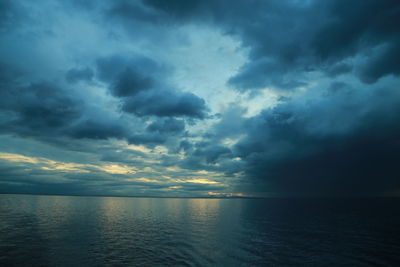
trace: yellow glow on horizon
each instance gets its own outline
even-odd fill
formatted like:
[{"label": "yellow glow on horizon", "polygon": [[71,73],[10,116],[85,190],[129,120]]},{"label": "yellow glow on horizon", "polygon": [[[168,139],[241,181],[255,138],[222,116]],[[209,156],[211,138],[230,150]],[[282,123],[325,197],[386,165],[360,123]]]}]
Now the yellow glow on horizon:
[{"label": "yellow glow on horizon", "polygon": [[156,171],[152,168],[147,166],[148,167],[144,167],[142,170],[142,171],[147,172],[154,172]]},{"label": "yellow glow on horizon", "polygon": [[181,168],[175,166],[173,167],[167,167],[166,170],[169,171],[173,172],[177,172],[181,170]]},{"label": "yellow glow on horizon", "polygon": [[132,168],[125,165],[114,164],[110,164],[108,165],[100,166],[96,166],[94,167],[105,172],[112,174],[131,174],[136,173],[136,170]]},{"label": "yellow glow on horizon", "polygon": [[129,181],[136,181],[148,183],[156,183],[160,182],[158,180],[150,179],[142,177],[140,178],[136,178],[126,179]]},{"label": "yellow glow on horizon", "polygon": [[65,163],[57,163],[53,166],[46,166],[40,167],[40,169],[48,171],[53,171],[55,170],[60,171],[73,172],[90,173],[90,171],[82,168],[81,164]]},{"label": "yellow glow on horizon", "polygon": [[39,163],[39,159],[38,158],[25,156],[19,154],[7,153],[0,152],[0,159],[7,160],[5,161],[17,162],[34,163]]},{"label": "yellow glow on horizon", "polygon": [[207,184],[221,184],[220,182],[204,179],[190,179],[188,180],[184,180],[184,182],[189,183]]},{"label": "yellow glow on horizon", "polygon": [[213,176],[220,176],[221,174],[222,173],[215,172],[204,170],[199,170],[201,171],[197,171],[196,174],[202,175]]},{"label": "yellow glow on horizon", "polygon": [[10,153],[6,153],[0,152],[0,159],[5,160],[10,162],[29,163],[37,165],[39,169],[47,171],[53,171],[76,172],[89,173],[92,171],[89,169],[99,170],[107,173],[114,174],[129,174],[136,173],[136,169],[125,165],[115,164],[104,165],[86,164],[65,162],[52,160],[46,158],[36,157],[31,157],[18,154]]},{"label": "yellow glow on horizon", "polygon": [[[185,187],[185,185],[196,184],[210,185],[227,186],[222,180],[223,176],[221,173],[203,170],[190,173],[179,174],[181,168],[177,167],[169,167],[162,170],[155,169],[147,166],[139,169],[133,166],[117,163],[107,164],[103,162],[98,162],[101,164],[64,162],[53,160],[41,157],[33,157],[10,153],[4,153],[0,152],[0,160],[12,162],[19,166],[51,172],[80,173],[92,173],[103,172],[112,175],[126,175],[123,179],[129,182],[136,182],[160,184],[165,185],[168,190],[180,189]],[[178,173],[179,176],[175,178],[174,175],[168,175],[171,173],[165,173],[165,170]],[[129,175],[143,173],[140,177],[133,177]]]},{"label": "yellow glow on horizon", "polygon": [[180,189],[184,187],[181,186],[172,186],[168,187],[168,189]]},{"label": "yellow glow on horizon", "polygon": [[149,149],[144,146],[140,145],[127,145],[126,148],[130,150],[133,150],[145,153],[149,153],[150,151]]},{"label": "yellow glow on horizon", "polygon": [[207,195],[212,196],[214,196],[219,197],[217,196],[224,197],[242,197],[249,196],[242,193],[233,193],[217,192],[207,192]]}]

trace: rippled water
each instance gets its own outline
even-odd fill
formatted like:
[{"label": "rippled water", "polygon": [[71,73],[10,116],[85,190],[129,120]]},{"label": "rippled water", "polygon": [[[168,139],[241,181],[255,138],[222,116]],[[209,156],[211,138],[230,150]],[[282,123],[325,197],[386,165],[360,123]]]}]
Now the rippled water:
[{"label": "rippled water", "polygon": [[142,198],[86,197],[54,196],[0,195],[0,266],[163,266],[167,265],[178,266],[333,266],[341,265],[350,266],[400,266],[400,201],[396,199],[345,200],[253,199],[176,199]]}]

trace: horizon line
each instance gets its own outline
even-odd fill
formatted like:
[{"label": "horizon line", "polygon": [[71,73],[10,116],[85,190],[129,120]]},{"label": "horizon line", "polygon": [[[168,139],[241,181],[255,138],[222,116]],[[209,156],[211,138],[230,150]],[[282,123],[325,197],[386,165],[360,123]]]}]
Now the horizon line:
[{"label": "horizon line", "polygon": [[100,195],[88,194],[67,194],[45,193],[18,193],[0,192],[0,195],[23,195],[46,196],[60,196],[83,197],[108,197],[131,198],[158,198],[181,199],[365,199],[388,198],[399,198],[399,196],[366,196],[368,195],[360,196],[361,195],[355,196],[263,196],[227,196],[223,197],[219,196],[218,197],[214,196],[153,196],[123,195]]}]

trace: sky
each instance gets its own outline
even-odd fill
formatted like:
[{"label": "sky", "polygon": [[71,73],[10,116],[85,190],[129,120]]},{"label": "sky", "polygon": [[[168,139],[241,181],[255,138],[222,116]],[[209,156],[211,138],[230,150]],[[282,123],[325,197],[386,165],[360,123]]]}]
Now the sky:
[{"label": "sky", "polygon": [[303,0],[136,0],[90,0],[86,1],[70,0],[0,0],[0,193],[20,193],[130,196],[197,197],[343,196],[400,196],[400,31],[400,2],[396,0]]}]

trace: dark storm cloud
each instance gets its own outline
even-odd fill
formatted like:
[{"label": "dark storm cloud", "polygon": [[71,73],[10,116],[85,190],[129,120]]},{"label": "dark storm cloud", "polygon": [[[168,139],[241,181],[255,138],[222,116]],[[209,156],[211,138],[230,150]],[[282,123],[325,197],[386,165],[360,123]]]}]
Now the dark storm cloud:
[{"label": "dark storm cloud", "polygon": [[10,17],[12,17],[12,5],[11,1],[7,0],[0,2],[0,18],[1,16],[0,23],[0,27],[3,28],[7,23],[9,19],[10,21]]},{"label": "dark storm cloud", "polygon": [[299,81],[294,74],[286,75],[290,68],[287,65],[275,60],[266,58],[262,59],[258,59],[252,62],[247,64],[241,68],[240,73],[230,79],[229,83],[241,91],[245,91],[251,89],[259,89],[268,86],[275,86],[280,89],[291,89],[302,86],[306,85],[306,83],[300,80]]},{"label": "dark storm cloud", "polygon": [[23,19],[22,13],[21,11],[21,7],[17,6],[18,4],[11,0],[2,0],[0,3],[0,31],[6,31],[8,30],[13,28],[11,27],[16,27],[20,20]]},{"label": "dark storm cloud", "polygon": [[304,99],[292,100],[281,104],[270,110],[266,110],[258,116],[248,120],[248,136],[240,141],[235,147],[235,153],[243,159],[247,165],[245,169],[258,189],[273,192],[280,192],[294,195],[309,194],[323,194],[347,195],[383,193],[394,188],[400,187],[400,182],[397,170],[397,156],[400,152],[400,129],[399,125],[400,117],[400,93],[395,86],[396,82],[392,81],[375,88],[350,88],[342,84],[340,89],[328,95],[314,95],[310,94]]},{"label": "dark storm cloud", "polygon": [[110,119],[95,117],[89,119],[85,119],[85,107],[84,102],[66,88],[53,82],[41,82],[27,83],[22,81],[22,77],[26,79],[25,73],[7,65],[0,66],[0,82],[1,86],[0,99],[2,114],[0,122],[3,133],[14,133],[24,136],[34,137],[44,140],[48,138],[69,137],[76,138],[105,139],[111,137],[123,138],[127,132],[120,121],[113,121]]},{"label": "dark storm cloud", "polygon": [[133,95],[140,91],[149,89],[152,85],[152,81],[149,77],[142,76],[136,71],[132,69],[128,68],[122,73],[121,74],[116,84],[113,85],[113,90],[112,91],[115,96],[122,97]]},{"label": "dark storm cloud", "polygon": [[162,19],[157,12],[153,12],[153,11],[146,8],[138,1],[117,1],[115,5],[108,10],[107,15],[112,17],[121,18],[124,20],[143,21],[149,23],[159,23]]},{"label": "dark storm cloud", "polygon": [[312,41],[312,45],[317,55],[324,60],[331,60],[336,61],[355,54],[368,47],[389,42],[397,42],[399,15],[400,10],[398,1],[394,0],[376,1],[377,0],[357,1],[349,2],[341,0],[342,1],[330,1],[326,7],[329,9],[328,18],[322,21],[323,25],[318,31]]},{"label": "dark storm cloud", "polygon": [[10,115],[2,119],[2,132],[15,132],[22,135],[39,136],[45,134],[60,134],[63,130],[63,128],[69,125],[81,116],[81,106],[79,101],[68,95],[55,85],[50,83],[36,83],[28,85],[19,85],[10,81],[6,82],[3,81],[1,95],[1,109]]},{"label": "dark storm cloud", "polygon": [[[224,174],[233,175],[238,169],[231,165],[232,161],[231,160],[233,156],[231,149],[223,145],[217,143],[205,142],[200,144],[196,143],[193,144],[187,141],[182,141],[179,145],[178,150],[184,153],[186,158],[180,159],[173,156],[162,158],[164,166],[172,166],[177,165],[183,169],[194,170],[204,170],[208,171],[226,173]],[[235,164],[237,168],[241,164]]]},{"label": "dark storm cloud", "polygon": [[176,92],[160,90],[155,90],[138,94],[134,97],[127,98],[123,105],[122,109],[126,112],[132,113],[138,116],[145,116],[152,115],[162,117],[188,117],[202,119],[206,117],[206,105],[204,100],[189,92]]},{"label": "dark storm cloud", "polygon": [[231,150],[228,148],[223,146],[219,146],[211,145],[204,149],[202,149],[200,148],[195,151],[194,151],[193,155],[198,156],[204,156],[207,164],[214,163],[221,157],[223,156],[227,156],[231,155]]},{"label": "dark storm cloud", "polygon": [[[392,74],[399,75],[399,69],[398,65],[400,50],[398,29],[400,14],[400,6],[397,0],[339,1],[311,1],[307,2],[297,1],[224,1],[171,1],[145,0],[145,4],[167,19],[180,22],[210,23],[225,30],[229,34],[239,37],[243,46],[249,48],[249,62],[244,65],[236,76],[231,77],[230,84],[241,90],[256,89],[268,86],[273,86],[279,89],[290,89],[304,85],[307,81],[304,76],[310,71],[322,71],[329,75],[335,75],[348,72],[353,69],[353,63],[358,67],[355,71],[363,82],[372,83],[384,76]],[[363,57],[363,64],[357,64],[357,56]],[[330,70],[330,65],[339,64],[336,69]],[[352,59],[352,63],[342,63],[347,59]]]},{"label": "dark storm cloud", "polygon": [[243,170],[241,162],[231,160],[235,156],[230,147],[225,141],[233,140],[239,138],[247,132],[246,125],[247,119],[242,117],[247,110],[233,104],[228,107],[220,114],[216,116],[219,120],[215,122],[212,126],[207,128],[207,132],[200,135],[202,141],[193,141],[185,140],[185,138],[190,137],[190,134],[182,136],[182,140],[176,145],[175,152],[182,152],[185,156],[184,160],[172,157],[163,157],[163,163],[166,166],[172,166],[176,164],[182,168],[192,170],[201,170],[214,171],[224,173],[228,176],[233,176],[237,173]]},{"label": "dark storm cloud", "polygon": [[[76,139],[103,139],[114,138],[125,139],[129,138],[134,143],[160,144],[165,142],[170,136],[184,129],[184,122],[172,119],[163,125],[155,124],[152,129],[158,133],[152,133],[147,137],[141,135],[145,130],[143,123],[128,124],[135,127],[129,131],[127,122],[117,115],[107,115],[105,111],[86,101],[84,96],[77,94],[76,86],[88,86],[87,83],[77,83],[82,81],[95,83],[94,77],[106,84],[112,95],[122,98],[123,109],[139,116],[152,115],[166,117],[183,116],[197,118],[204,118],[206,109],[204,100],[190,93],[181,92],[168,88],[159,93],[159,86],[164,82],[167,71],[163,66],[144,56],[127,57],[117,56],[98,59],[95,66],[96,76],[90,67],[83,67],[67,68],[65,75],[66,84],[56,78],[32,76],[30,69],[35,68],[27,63],[22,69],[16,62],[0,63],[1,105],[2,113],[0,119],[2,133],[10,133],[37,138],[44,141],[53,142],[58,139],[57,143],[65,143],[64,137]],[[149,91],[147,95],[136,95],[143,91]],[[144,103],[149,97],[153,103]],[[133,107],[131,102],[135,102],[138,106]],[[43,65],[35,67],[40,70]]]},{"label": "dark storm cloud", "polygon": [[186,117],[202,119],[206,116],[207,108],[204,100],[191,93],[178,91],[172,88],[167,84],[166,77],[166,69],[152,60],[144,57],[139,57],[127,59],[117,55],[112,57],[97,59],[98,73],[99,79],[109,83],[109,90],[114,96],[122,98],[122,110],[140,117],[145,116],[174,117]]},{"label": "dark storm cloud", "polygon": [[183,120],[179,120],[172,118],[162,120],[158,120],[148,125],[147,130],[151,132],[168,133],[172,134],[176,133],[180,133],[184,131],[185,127],[185,124]]},{"label": "dark storm cloud", "polygon": [[135,144],[137,145],[144,144],[149,146],[153,146],[165,143],[168,137],[159,133],[145,133],[143,134],[136,134],[132,135],[128,138],[128,142],[131,144]]},{"label": "dark storm cloud", "polygon": [[128,139],[128,143],[139,145],[141,144],[153,147],[156,145],[165,144],[168,139],[175,139],[180,137],[183,133],[185,129],[185,122],[182,120],[171,118],[158,118],[147,126],[145,133],[131,135]]},{"label": "dark storm cloud", "polygon": [[128,59],[121,56],[113,56],[111,57],[101,58],[97,60],[98,76],[100,80],[110,83],[109,88],[112,94],[117,97],[123,97],[132,96],[141,91],[150,89],[155,86],[153,78],[164,78],[163,69],[150,59],[145,57],[139,57]]},{"label": "dark storm cloud", "polygon": [[300,74],[308,64],[311,64],[312,58],[304,58],[304,55],[309,55],[306,42],[308,38],[315,30],[315,22],[311,23],[313,19],[319,19],[318,16],[311,18],[314,11],[313,5],[307,6],[291,1],[246,1],[193,1],[183,4],[179,1],[174,1],[170,3],[154,0],[147,0],[146,4],[154,9],[159,10],[161,14],[173,20],[180,22],[192,21],[196,23],[209,23],[222,29],[229,34],[238,37],[244,47],[250,48],[249,62],[242,67],[237,75],[228,82],[240,90],[256,89],[268,86],[276,86],[281,89],[292,88],[303,84]]},{"label": "dark storm cloud", "polygon": [[329,77],[336,77],[342,74],[344,74],[352,71],[353,67],[353,66],[347,63],[338,63],[331,66],[329,66],[325,69],[326,73]]},{"label": "dark storm cloud", "polygon": [[191,151],[193,147],[192,143],[186,140],[182,140],[181,142],[180,140],[179,146],[177,148],[177,152],[183,151],[183,152],[187,154]]},{"label": "dark storm cloud", "polygon": [[77,138],[101,139],[106,139],[111,137],[122,138],[127,135],[127,129],[122,126],[119,122],[106,121],[102,121],[98,120],[97,121],[89,120],[84,120],[70,128],[69,133],[72,137]]},{"label": "dark storm cloud", "polygon": [[362,81],[369,83],[374,83],[380,78],[388,74],[399,75],[400,73],[400,68],[398,63],[400,59],[400,37],[398,37],[396,41],[390,44],[386,44],[379,48],[375,55],[371,56],[368,62],[364,67],[360,67],[360,71],[359,75]]},{"label": "dark storm cloud", "polygon": [[74,68],[69,70],[66,74],[66,80],[70,83],[75,83],[81,81],[91,81],[94,75],[94,71],[87,67],[85,68]]},{"label": "dark storm cloud", "polygon": [[[283,99],[278,106],[242,123],[246,130],[238,131],[248,135],[234,147],[233,154],[242,158],[248,176],[260,190],[282,192],[290,194],[324,194],[381,193],[400,186],[394,160],[399,152],[399,94],[397,93],[400,55],[400,37],[398,29],[400,14],[400,3],[394,0],[376,1],[264,1],[169,1],[146,0],[142,2],[148,7],[147,11],[176,24],[193,23],[212,25],[239,39],[244,47],[249,49],[249,60],[228,83],[242,91],[272,86],[279,90],[287,90],[309,85],[317,73],[324,74],[329,79],[339,79],[345,74],[354,75],[345,79],[326,82],[306,94],[303,99]],[[229,154],[227,148],[218,144],[218,135],[229,137],[229,129],[239,128],[221,119],[219,131],[216,127],[203,138],[216,141],[211,145],[205,141],[202,147],[184,142],[187,158],[180,164],[184,167],[201,169],[218,160],[219,155]],[[382,77],[394,75],[394,81],[388,82]],[[356,76],[364,85],[353,82]],[[128,18],[128,13],[120,15]]]},{"label": "dark storm cloud", "polygon": [[183,152],[186,156],[185,160],[179,163],[183,168],[204,169],[216,171],[216,170],[231,174],[237,171],[240,164],[238,162],[232,163],[231,160],[234,156],[231,150],[223,141],[229,139],[236,139],[247,132],[246,124],[247,120],[241,116],[247,111],[242,107],[238,107],[232,104],[221,114],[219,114],[219,121],[207,129],[207,133],[202,135],[202,141],[192,143],[186,140],[181,141],[177,150]]}]

